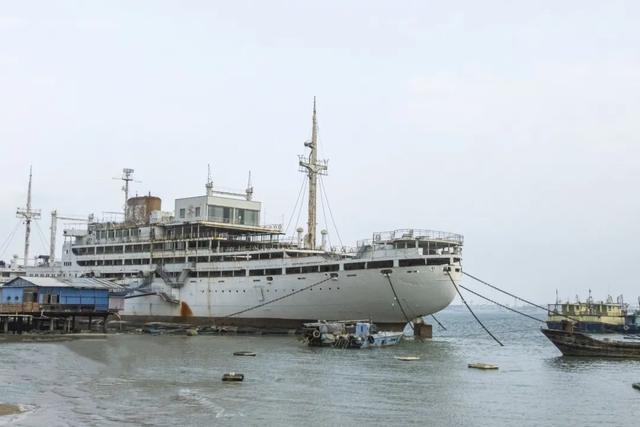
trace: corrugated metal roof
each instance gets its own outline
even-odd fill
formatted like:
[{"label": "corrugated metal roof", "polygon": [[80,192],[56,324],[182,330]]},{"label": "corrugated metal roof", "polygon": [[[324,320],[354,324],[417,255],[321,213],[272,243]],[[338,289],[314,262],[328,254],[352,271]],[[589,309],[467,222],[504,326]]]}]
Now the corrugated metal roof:
[{"label": "corrugated metal roof", "polygon": [[84,289],[108,289],[109,291],[116,292],[125,290],[126,288],[122,286],[105,279],[93,278],[64,278],[42,277],[37,277],[21,276],[7,282],[2,286],[6,287],[10,287],[13,282],[20,279],[30,283],[37,287],[66,287]]}]

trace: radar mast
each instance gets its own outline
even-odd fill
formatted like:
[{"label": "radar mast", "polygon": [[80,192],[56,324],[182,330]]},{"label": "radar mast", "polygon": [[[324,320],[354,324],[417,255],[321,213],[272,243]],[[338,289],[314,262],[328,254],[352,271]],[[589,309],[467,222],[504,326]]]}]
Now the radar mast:
[{"label": "radar mast", "polygon": [[30,167],[29,181],[28,188],[27,201],[26,208],[17,208],[16,216],[20,218],[24,218],[25,224],[25,233],[24,256],[24,264],[25,268],[28,264],[29,256],[30,239],[31,225],[31,221],[34,220],[40,219],[41,213],[39,209],[32,209],[31,205],[32,185],[32,168]]},{"label": "radar mast", "polygon": [[316,106],[316,98],[314,97],[312,124],[312,139],[303,144],[310,149],[309,158],[303,155],[299,156],[299,161],[300,171],[308,174],[308,210],[307,233],[304,240],[306,249],[316,249],[316,232],[317,224],[316,209],[317,179],[318,175],[327,175],[327,160],[317,160],[318,136]]}]

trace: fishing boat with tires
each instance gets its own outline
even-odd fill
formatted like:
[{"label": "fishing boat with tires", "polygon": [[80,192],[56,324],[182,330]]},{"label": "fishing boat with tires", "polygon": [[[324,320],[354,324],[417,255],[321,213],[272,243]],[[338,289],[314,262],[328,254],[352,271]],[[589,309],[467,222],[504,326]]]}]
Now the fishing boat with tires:
[{"label": "fishing boat with tires", "polygon": [[400,343],[404,332],[378,331],[377,326],[369,321],[339,321],[333,322],[319,321],[319,322],[304,323],[303,334],[304,340],[309,346],[318,347],[332,347],[348,349],[359,349],[375,347],[384,347],[396,345]]}]

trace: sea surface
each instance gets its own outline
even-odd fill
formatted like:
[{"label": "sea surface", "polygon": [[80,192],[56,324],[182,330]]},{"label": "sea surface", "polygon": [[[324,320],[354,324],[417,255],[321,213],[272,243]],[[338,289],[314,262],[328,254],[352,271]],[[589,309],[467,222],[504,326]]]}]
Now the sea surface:
[{"label": "sea surface", "polygon": [[[139,425],[182,426],[252,426],[416,425],[423,426],[603,426],[640,426],[640,392],[631,388],[631,383],[640,382],[640,361],[626,361],[566,358],[539,332],[540,323],[499,309],[479,309],[476,313],[504,344],[504,348],[488,337],[463,307],[451,307],[437,316],[448,330],[434,326],[434,339],[422,341],[406,341],[396,347],[383,349],[349,350],[305,347],[295,336],[176,336],[114,335],[102,340],[84,340],[56,343],[0,344],[0,403],[19,404],[27,411],[19,416],[0,417],[0,425],[43,426]],[[231,370],[245,374],[244,383],[222,383],[222,374]],[[482,371],[467,368],[472,361],[499,364],[499,371]],[[235,357],[233,351],[256,351],[257,357]],[[420,356],[416,362],[397,361],[394,356]]]}]

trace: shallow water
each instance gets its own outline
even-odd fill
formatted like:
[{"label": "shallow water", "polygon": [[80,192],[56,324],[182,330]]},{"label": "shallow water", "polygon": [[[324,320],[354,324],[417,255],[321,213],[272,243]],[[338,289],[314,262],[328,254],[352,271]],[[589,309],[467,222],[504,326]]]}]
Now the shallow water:
[{"label": "shallow water", "polygon": [[[536,322],[497,310],[479,310],[478,315],[505,344],[502,348],[489,338],[462,308],[451,307],[437,317],[448,328],[445,332],[434,325],[434,340],[404,342],[399,346],[385,349],[351,350],[306,348],[293,336],[264,337],[258,336],[156,336],[114,335],[105,340],[87,340],[58,343],[3,344],[0,349],[0,402],[22,404],[28,412],[17,418],[0,417],[0,425],[8,421],[16,425],[310,425],[458,425],[481,426],[511,425],[528,426],[553,425],[637,425],[640,414],[640,392],[631,388],[631,383],[640,381],[640,361],[626,361],[564,358],[540,332]],[[233,370],[246,374],[244,383],[221,383],[222,374]],[[486,362],[499,365],[499,371],[483,371],[466,368],[470,362]],[[233,351],[250,350],[257,353],[257,357],[233,357]],[[418,362],[404,362],[393,359],[400,355],[421,356]]]}]

